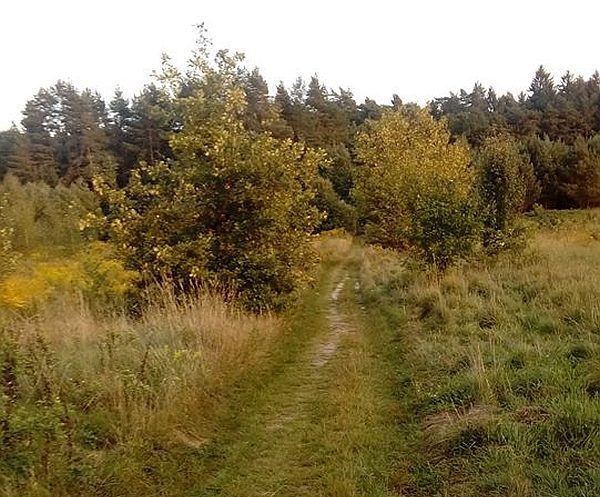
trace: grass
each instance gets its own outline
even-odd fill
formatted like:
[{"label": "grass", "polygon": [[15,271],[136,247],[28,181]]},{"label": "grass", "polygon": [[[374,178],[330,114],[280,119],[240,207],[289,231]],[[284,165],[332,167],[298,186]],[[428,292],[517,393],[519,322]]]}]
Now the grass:
[{"label": "grass", "polygon": [[165,290],[159,299],[136,320],[117,315],[99,318],[83,304],[70,301],[56,301],[31,317],[11,319],[2,329],[0,371],[0,435],[3,447],[0,457],[0,495],[143,495],[160,474],[161,460],[168,454],[184,457],[204,446],[218,428],[216,419],[228,388],[261,361],[282,332],[281,319],[269,315],[255,316],[245,314],[215,295],[201,294],[179,301]]},{"label": "grass", "polygon": [[[163,290],[137,318],[97,311],[71,295],[51,299],[26,314],[5,320],[1,333],[0,386],[3,395],[0,401],[0,496],[62,496],[217,495],[241,497],[270,495],[289,496],[388,496],[396,457],[393,382],[388,369],[394,359],[384,327],[371,327],[357,300],[355,285],[360,249],[347,238],[329,234],[314,240],[323,258],[319,277],[294,308],[281,316],[245,314],[216,295],[202,293],[182,300]],[[344,280],[335,304],[330,294]],[[336,334],[339,325],[356,331]]]},{"label": "grass", "polygon": [[412,497],[449,496],[589,497],[600,495],[600,236],[599,211],[561,213],[539,212],[528,221],[533,235],[530,248],[522,254],[505,254],[496,260],[475,260],[441,274],[428,271],[394,253],[373,247],[366,248],[336,234],[319,236],[315,242],[324,259],[317,280],[292,310],[279,316],[246,314],[217,295],[202,293],[181,300],[164,290],[135,319],[113,311],[91,309],[73,293],[53,297],[27,314],[3,315],[0,340],[0,495],[5,496],[205,496],[258,497],[263,495],[342,497],[407,495]]},{"label": "grass", "polygon": [[[271,369],[255,389],[246,385],[236,403],[243,410],[231,416],[231,427],[223,429],[221,438],[215,440],[210,450],[213,460],[203,475],[195,479],[192,495],[217,495],[243,497],[271,495],[284,496],[389,496],[396,449],[394,410],[393,379],[388,373],[389,362],[381,360],[389,348],[389,335],[380,334],[377,327],[363,328],[366,321],[355,294],[356,257],[360,250],[337,238],[323,237],[318,242],[321,253],[328,254],[319,285],[304,300],[291,317],[289,338],[278,350],[279,357],[271,357]],[[336,304],[335,322],[346,330],[337,337],[335,353],[330,353],[332,317],[331,293],[341,280],[346,282]]]},{"label": "grass", "polygon": [[475,496],[486,495],[519,496],[600,496],[600,340],[600,243],[595,235],[600,227],[600,216],[597,211],[559,214],[542,213],[555,218],[552,223],[538,217],[531,220],[534,232],[530,250],[521,255],[507,254],[496,261],[475,261],[441,274],[425,272],[392,254],[371,248],[365,252],[362,271],[364,299],[373,316],[386,316],[388,327],[396,330],[400,344],[396,380],[402,434],[403,465],[397,470],[395,486],[399,493],[417,496]]}]

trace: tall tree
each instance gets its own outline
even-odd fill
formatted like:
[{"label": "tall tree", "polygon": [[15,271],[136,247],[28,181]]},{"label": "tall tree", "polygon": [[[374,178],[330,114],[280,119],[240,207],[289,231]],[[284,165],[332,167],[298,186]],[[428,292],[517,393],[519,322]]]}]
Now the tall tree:
[{"label": "tall tree", "polygon": [[133,112],[130,106],[130,102],[124,97],[121,91],[117,89],[109,105],[108,120],[108,125],[107,127],[109,148],[116,162],[117,172],[117,181],[120,186],[124,186],[127,182],[131,172],[138,159],[139,150],[132,142],[132,136]]},{"label": "tall tree", "polygon": [[136,154],[139,160],[150,164],[173,157],[169,141],[170,135],[174,129],[176,118],[175,111],[169,97],[155,83],[146,86],[140,94],[133,99],[132,106],[131,131],[130,129],[131,144],[137,149]]},{"label": "tall tree", "polygon": [[[27,102],[23,114],[22,125],[27,136],[28,154],[23,153],[23,147],[13,159],[13,171],[22,181],[44,181],[50,184],[56,184],[59,177],[59,166],[57,160],[56,142],[55,137],[58,130],[56,119],[56,98],[52,91],[41,89],[31,100]],[[26,161],[20,165],[21,160]]]}]

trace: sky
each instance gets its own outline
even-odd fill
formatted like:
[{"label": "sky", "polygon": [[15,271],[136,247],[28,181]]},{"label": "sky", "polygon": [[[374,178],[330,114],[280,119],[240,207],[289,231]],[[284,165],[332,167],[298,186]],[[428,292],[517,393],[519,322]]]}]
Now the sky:
[{"label": "sky", "polygon": [[245,52],[248,67],[258,66],[273,90],[280,79],[289,85],[299,76],[307,78],[315,74],[330,88],[349,87],[360,101],[368,96],[386,104],[395,92],[405,101],[423,103],[461,88],[470,89],[476,81],[495,88],[498,94],[526,90],[537,67],[542,64],[558,79],[567,70],[588,77],[600,66],[597,32],[600,4],[591,0],[547,1],[529,0],[404,0],[388,1],[288,0],[161,0],[0,0],[0,130],[20,121],[25,103],[42,87],[49,87],[59,79],[70,81],[78,87],[97,89],[109,100],[118,85],[131,98],[150,80],[151,71],[159,67],[161,53],[167,53],[182,65],[192,49],[196,33],[194,25],[204,22],[216,47]]}]

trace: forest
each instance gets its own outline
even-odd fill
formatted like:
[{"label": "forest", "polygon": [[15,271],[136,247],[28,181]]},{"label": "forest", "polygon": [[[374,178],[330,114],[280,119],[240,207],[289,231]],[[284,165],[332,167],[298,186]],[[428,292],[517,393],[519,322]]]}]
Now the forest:
[{"label": "forest", "polygon": [[215,49],[201,26],[196,47],[182,70],[166,55],[146,86],[130,99],[117,89],[112,99],[62,80],[30,97],[19,122],[0,134],[0,496],[280,495],[299,496],[594,496],[599,494],[600,402],[598,247],[600,236],[600,75],[554,77],[540,65],[523,93],[499,95],[479,83],[419,105],[393,95],[389,103],[357,102],[349,88],[330,89],[317,76],[271,89],[258,68],[246,68],[243,54]]},{"label": "forest", "polygon": [[[24,182],[42,181],[54,187],[57,183],[89,182],[95,174],[103,173],[124,187],[131,173],[141,161],[150,164],[173,159],[174,152],[170,142],[172,135],[181,131],[182,117],[176,101],[186,97],[185,89],[181,95],[170,95],[157,80],[150,83],[129,102],[118,89],[108,103],[95,90],[79,90],[68,82],[58,81],[53,87],[41,89],[24,107],[22,123],[0,133],[0,175],[12,174]],[[427,107],[434,119],[446,119],[454,140],[464,136],[472,147],[478,147],[491,130],[504,130],[517,139],[520,151],[532,163],[537,185],[528,201],[549,208],[572,208],[598,205],[598,179],[594,172],[599,148],[597,135],[600,131],[600,75],[596,72],[589,79],[566,72],[557,84],[551,75],[540,65],[527,89],[515,97],[509,94],[498,96],[492,87],[487,89],[477,82],[471,91],[463,90],[432,100]],[[299,78],[290,89],[282,83],[270,89],[258,70],[239,69],[237,85],[244,91],[246,103],[242,118],[249,132],[268,132],[277,139],[289,138],[326,151],[332,164],[319,172],[341,201],[349,202],[352,185],[352,169],[357,165],[355,135],[366,121],[380,118],[385,111],[401,109],[405,105],[396,94],[389,104],[380,104],[369,98],[359,105],[349,89],[330,90],[314,75],[308,83]]]},{"label": "forest", "polygon": [[[176,192],[165,176],[196,174],[194,162],[200,149],[217,140],[215,119],[234,119],[224,133],[239,133],[258,154],[269,155],[260,147],[273,148],[287,156],[287,166],[306,175],[300,182],[311,187],[280,206],[285,209],[297,201],[306,218],[296,232],[308,234],[341,227],[352,233],[370,232],[374,241],[398,247],[413,244],[408,233],[394,233],[398,228],[384,227],[385,217],[396,218],[389,198],[371,196],[363,188],[378,189],[381,185],[363,183],[369,162],[365,137],[390,124],[397,127],[392,116],[404,115],[406,123],[414,122],[438,131],[441,140],[449,132],[448,144],[468,147],[468,164],[475,164],[488,154],[508,153],[519,171],[513,179],[522,198],[507,210],[528,211],[535,205],[549,209],[587,208],[600,205],[600,77],[597,72],[588,79],[566,73],[557,85],[541,65],[537,70],[529,87],[516,98],[509,94],[498,97],[492,88],[487,90],[477,83],[470,92],[464,90],[433,100],[422,109],[394,95],[389,105],[381,105],[369,98],[359,105],[349,89],[330,90],[314,75],[308,83],[299,78],[290,89],[280,82],[273,95],[258,69],[248,70],[242,65],[242,55],[220,51],[211,68],[206,47],[199,46],[187,74],[179,73],[166,57],[162,68],[131,102],[118,89],[109,103],[91,89],[80,90],[64,80],[39,91],[24,107],[22,124],[0,133],[0,176],[17,179],[21,184],[89,190],[98,198],[108,223],[94,235],[103,239],[138,236],[137,248],[127,255],[134,270],[164,271],[165,266],[143,245],[151,240],[156,247],[161,236],[141,220],[125,219],[127,208],[143,213],[134,205],[149,181],[168,189],[150,203],[140,206],[147,218],[149,210],[159,210],[162,217],[168,210],[160,201],[169,201]],[[234,224],[251,222],[243,213],[258,198],[235,198],[234,205],[222,204],[195,226],[176,226],[164,242],[169,251],[186,250],[185,260],[166,262],[172,277],[195,273],[193,260],[206,259],[203,238],[226,236],[214,233],[218,216],[229,216],[228,208],[236,209]],[[227,274],[222,282],[228,286],[252,285],[234,273],[238,270],[248,274],[248,268],[205,268],[212,275]],[[249,292],[276,292],[260,304],[276,305],[277,294],[291,291],[294,286],[281,272],[278,290],[249,288]],[[214,264],[238,265],[240,255],[219,253]],[[222,201],[216,189],[229,187],[226,179],[207,186],[216,203]],[[498,194],[497,182],[504,181],[497,173],[484,196],[489,207],[490,197]],[[186,217],[181,223],[193,223],[185,209],[170,205],[171,216]],[[107,227],[119,220],[128,228],[119,234]],[[460,177],[468,183],[477,168],[468,166]],[[257,170],[230,173],[255,175],[265,164],[252,164]],[[508,149],[501,151],[490,141],[501,140]],[[256,197],[268,184],[257,185]],[[198,149],[191,141],[206,140]],[[290,178],[284,189],[300,178]],[[223,155],[222,159],[231,162],[235,158]],[[190,184],[204,181],[196,176]]]}]

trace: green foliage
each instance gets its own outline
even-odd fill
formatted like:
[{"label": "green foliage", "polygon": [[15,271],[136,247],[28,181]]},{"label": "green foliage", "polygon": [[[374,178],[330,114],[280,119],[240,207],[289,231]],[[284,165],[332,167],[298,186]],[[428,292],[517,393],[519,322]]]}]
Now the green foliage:
[{"label": "green foliage", "polygon": [[366,234],[371,241],[395,249],[414,248],[430,262],[443,268],[458,258],[470,254],[478,229],[477,219],[473,212],[473,176],[469,167],[469,149],[464,143],[450,143],[450,136],[444,121],[434,121],[426,110],[405,109],[384,114],[380,120],[371,122],[358,136],[357,156],[362,163],[357,173],[354,195],[358,208],[366,223]]},{"label": "green foliage", "polygon": [[13,229],[11,221],[9,217],[8,209],[9,203],[7,195],[0,191],[0,278],[13,269],[16,258],[16,254],[13,247]]},{"label": "green foliage", "polygon": [[14,151],[11,160],[10,171],[23,181],[44,181],[54,186],[60,178],[66,183],[82,180],[89,182],[94,175],[102,174],[113,179],[115,174],[114,159],[108,151],[108,139],[106,127],[107,116],[104,102],[97,92],[89,90],[79,91],[72,85],[63,81],[58,81],[52,88],[40,90],[36,96],[26,104],[22,124],[25,131],[24,139]]},{"label": "green foliage", "polygon": [[4,220],[0,220],[0,228],[10,229],[13,248],[21,253],[43,252],[47,254],[63,251],[74,251],[84,240],[80,231],[80,220],[87,214],[97,209],[97,197],[86,188],[75,184],[68,187],[60,185],[53,188],[42,182],[21,184],[15,177],[8,175],[0,185],[0,192],[7,200],[3,209]]},{"label": "green foliage", "polygon": [[129,183],[123,190],[97,185],[104,197],[108,213],[108,233],[122,251],[129,266],[139,270],[148,278],[172,278],[185,286],[199,282],[215,284],[233,289],[245,304],[255,309],[281,307],[295,290],[307,282],[314,257],[310,244],[310,234],[322,218],[313,204],[315,193],[314,186],[319,164],[325,160],[323,154],[287,139],[279,141],[268,133],[247,131],[244,120],[247,104],[238,69],[239,56],[220,51],[211,63],[206,45],[201,44],[190,64],[193,69],[183,76],[167,63],[162,78],[165,92],[170,95],[182,115],[181,130],[170,139],[175,159],[169,162],[143,165],[132,173]]},{"label": "green foliage", "polygon": [[411,217],[410,227],[407,234],[409,243],[425,261],[433,264],[442,269],[447,267],[454,262],[472,253],[476,244],[480,222],[476,210],[477,206],[473,199],[465,197],[455,190],[453,184],[448,184],[443,188],[433,188],[423,195],[418,195],[410,205]]},{"label": "green foliage", "polygon": [[351,233],[355,233],[357,226],[357,220],[356,209],[351,204],[347,203],[339,197],[329,180],[319,177],[316,182],[316,195],[314,203],[318,210],[324,213],[325,217],[318,227],[318,231],[325,231],[335,229],[340,227]]},{"label": "green foliage", "polygon": [[486,137],[477,153],[475,160],[483,221],[483,245],[488,251],[495,252],[514,243],[518,231],[516,227],[517,215],[525,208],[526,186],[523,171],[527,170],[531,171],[531,166],[520,153],[517,142],[508,136],[498,134]]},{"label": "green foliage", "polygon": [[593,141],[587,142],[580,137],[575,142],[573,146],[572,161],[568,177],[565,181],[564,189],[566,193],[572,200],[575,205],[580,208],[587,208],[600,206],[600,152],[595,145]]}]

